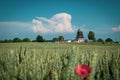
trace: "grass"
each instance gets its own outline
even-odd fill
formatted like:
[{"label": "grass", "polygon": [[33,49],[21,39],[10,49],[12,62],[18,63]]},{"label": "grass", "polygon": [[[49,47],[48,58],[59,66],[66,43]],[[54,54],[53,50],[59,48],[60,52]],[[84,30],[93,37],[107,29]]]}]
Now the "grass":
[{"label": "grass", "polygon": [[62,43],[0,43],[0,80],[82,80],[80,77],[75,74],[74,70],[76,65],[81,64],[86,64],[92,67],[92,72],[87,79],[88,80],[119,80],[120,78],[120,53],[120,46],[111,44],[109,45],[98,45],[86,44],[82,43],[82,44],[73,43],[68,44]]}]

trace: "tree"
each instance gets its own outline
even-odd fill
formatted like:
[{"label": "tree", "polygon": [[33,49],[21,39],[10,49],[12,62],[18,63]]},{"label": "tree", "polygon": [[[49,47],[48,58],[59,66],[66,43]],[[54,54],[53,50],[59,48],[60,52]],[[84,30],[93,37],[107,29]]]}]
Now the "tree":
[{"label": "tree", "polygon": [[40,35],[39,34],[36,38],[36,41],[39,42],[44,42],[45,40],[46,39],[42,39],[44,38]]},{"label": "tree", "polygon": [[9,41],[6,39],[5,38],[4,43],[7,43]]},{"label": "tree", "polygon": [[21,39],[19,38],[15,38],[14,37],[13,42],[21,42]]},{"label": "tree", "polygon": [[108,38],[104,41],[107,42],[112,42],[114,41],[110,38]]},{"label": "tree", "polygon": [[60,36],[58,37],[59,41],[65,40],[64,39],[64,37],[62,36]]},{"label": "tree", "polygon": [[[8,40],[8,39],[6,39],[3,41],[4,43],[10,43],[10,42],[14,42],[11,39]],[[2,41],[1,42],[2,42]]]},{"label": "tree", "polygon": [[64,36],[61,36],[57,37],[56,39],[56,37],[51,40],[53,41],[63,41],[64,40]]},{"label": "tree", "polygon": [[89,31],[88,35],[88,39],[91,40],[96,41],[94,32],[93,31]]},{"label": "tree", "polygon": [[32,40],[32,42],[37,42],[37,40]]},{"label": "tree", "polygon": [[0,39],[0,43],[3,43],[5,41],[1,40]]},{"label": "tree", "polygon": [[96,41],[98,42],[102,42],[103,44],[104,40],[101,38],[100,38]]},{"label": "tree", "polygon": [[12,42],[13,42],[10,38],[8,41],[9,43]]},{"label": "tree", "polygon": [[30,42],[30,39],[29,38],[25,38],[21,41],[26,42]]},{"label": "tree", "polygon": [[53,42],[58,41],[59,41],[59,39],[55,37],[55,38],[52,39],[52,41],[55,41]]}]

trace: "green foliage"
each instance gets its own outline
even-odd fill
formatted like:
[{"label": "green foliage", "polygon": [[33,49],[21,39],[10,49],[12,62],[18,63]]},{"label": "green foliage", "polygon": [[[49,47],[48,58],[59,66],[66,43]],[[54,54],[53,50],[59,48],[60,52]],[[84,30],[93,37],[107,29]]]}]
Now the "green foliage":
[{"label": "green foliage", "polygon": [[10,40],[4,39],[6,40],[0,40],[0,43],[8,43],[13,42],[13,41],[9,39]]},{"label": "green foliage", "polygon": [[64,37],[62,36],[60,36],[58,37],[59,41],[65,40],[64,39]]},{"label": "green foliage", "polygon": [[107,42],[112,42],[114,41],[110,38],[108,38],[104,41]]},{"label": "green foliage", "polygon": [[45,40],[46,39],[42,39],[44,38],[40,35],[39,34],[36,38],[36,41],[39,42],[44,42]]},{"label": "green foliage", "polygon": [[102,42],[103,44],[104,40],[101,38],[100,38],[96,41],[98,42]]},{"label": "green foliage", "polygon": [[89,31],[88,35],[88,39],[91,40],[96,41],[95,37],[95,33],[93,31]]},{"label": "green foliage", "polygon": [[0,43],[0,80],[84,80],[75,74],[74,70],[76,65],[81,64],[86,64],[92,67],[92,72],[87,78],[87,80],[119,80],[120,78],[120,54],[120,46],[93,46],[89,45],[67,44],[45,43],[40,44],[34,43],[10,43],[8,44]]},{"label": "green foliage", "polygon": [[21,41],[26,42],[30,42],[30,39],[29,38],[25,38]]},{"label": "green foliage", "polygon": [[1,40],[0,39],[0,43],[3,43],[5,41]]},{"label": "green foliage", "polygon": [[32,40],[32,42],[37,42],[37,40]]},{"label": "green foliage", "polygon": [[16,38],[13,39],[13,42],[21,42],[21,39],[16,37]]},{"label": "green foliage", "polygon": [[56,37],[51,40],[53,41],[63,41],[64,40],[64,36],[59,36],[57,39]]},{"label": "green foliage", "polygon": [[52,41],[55,41],[53,42],[58,41],[59,41],[59,39],[55,37],[55,38],[52,39]]},{"label": "green foliage", "polygon": [[5,38],[4,43],[8,42],[7,38],[6,40]]}]

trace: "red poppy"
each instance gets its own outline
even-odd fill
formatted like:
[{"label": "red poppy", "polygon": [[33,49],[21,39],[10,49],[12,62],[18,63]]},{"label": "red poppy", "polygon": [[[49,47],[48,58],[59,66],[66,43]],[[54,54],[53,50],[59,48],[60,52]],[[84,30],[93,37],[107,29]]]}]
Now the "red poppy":
[{"label": "red poppy", "polygon": [[75,69],[75,73],[83,78],[85,78],[91,73],[92,69],[92,68],[87,65],[83,64],[79,65],[77,65]]}]

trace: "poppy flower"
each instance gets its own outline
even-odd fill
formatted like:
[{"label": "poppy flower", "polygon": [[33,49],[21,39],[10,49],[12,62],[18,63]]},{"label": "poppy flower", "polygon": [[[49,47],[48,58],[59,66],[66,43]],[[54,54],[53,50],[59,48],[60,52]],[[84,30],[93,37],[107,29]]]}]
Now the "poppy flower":
[{"label": "poppy flower", "polygon": [[91,73],[92,69],[92,68],[85,64],[80,64],[82,65],[77,65],[75,69],[75,73],[84,79],[85,78]]}]

